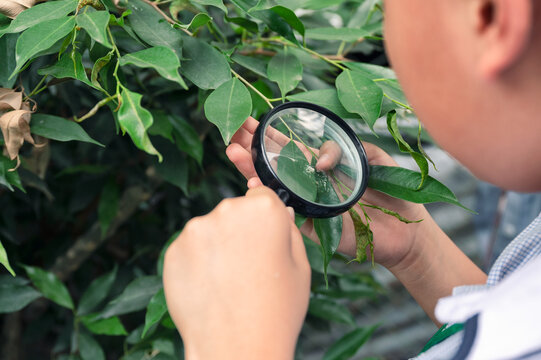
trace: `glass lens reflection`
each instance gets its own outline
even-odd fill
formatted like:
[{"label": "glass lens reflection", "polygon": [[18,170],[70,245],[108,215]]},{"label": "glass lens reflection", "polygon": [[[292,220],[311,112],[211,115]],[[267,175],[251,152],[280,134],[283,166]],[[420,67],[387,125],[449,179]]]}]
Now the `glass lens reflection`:
[{"label": "glass lens reflection", "polygon": [[354,144],[341,127],[323,114],[304,108],[289,108],[276,113],[269,121],[264,131],[264,145],[267,159],[276,175],[291,191],[305,200],[322,205],[338,205],[346,202],[359,191],[363,175],[360,157]]}]

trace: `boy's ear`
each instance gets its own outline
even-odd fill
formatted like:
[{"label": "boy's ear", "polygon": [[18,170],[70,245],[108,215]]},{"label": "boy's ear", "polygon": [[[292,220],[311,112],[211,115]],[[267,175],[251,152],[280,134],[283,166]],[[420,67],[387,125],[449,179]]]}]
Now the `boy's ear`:
[{"label": "boy's ear", "polygon": [[532,0],[476,0],[472,2],[475,19],[475,30],[481,47],[477,64],[482,76],[487,79],[493,79],[514,65],[523,55],[531,36],[533,24],[533,9]]}]

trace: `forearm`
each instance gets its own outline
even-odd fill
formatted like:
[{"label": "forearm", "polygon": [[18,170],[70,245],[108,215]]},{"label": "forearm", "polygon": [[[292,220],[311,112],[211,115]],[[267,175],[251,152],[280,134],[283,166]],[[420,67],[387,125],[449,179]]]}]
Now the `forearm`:
[{"label": "forearm", "polygon": [[389,269],[407,289],[432,320],[440,326],[434,315],[434,309],[439,298],[451,295],[453,288],[461,285],[484,284],[487,277],[485,273],[467,257],[441,229],[429,215],[419,230],[414,245],[404,258],[397,264]]}]

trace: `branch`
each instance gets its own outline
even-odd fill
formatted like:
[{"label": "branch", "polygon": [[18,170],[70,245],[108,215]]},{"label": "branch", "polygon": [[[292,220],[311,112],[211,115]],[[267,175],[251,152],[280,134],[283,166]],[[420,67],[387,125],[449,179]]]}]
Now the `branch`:
[{"label": "branch", "polygon": [[[177,24],[179,23],[170,17],[164,12],[159,7],[155,2],[148,0],[142,0],[146,3],[150,5],[155,8],[155,9],[165,20],[171,24],[175,25],[179,25]],[[186,29],[181,28],[182,32],[183,31],[190,36],[194,36],[191,32]]]},{"label": "branch", "polygon": [[101,229],[99,222],[94,223],[87,232],[78,238],[65,254],[58,257],[50,270],[58,276],[63,282],[81,266],[84,261],[101,245],[109,239],[116,231],[123,224],[134,214],[140,204],[149,199],[153,191],[146,191],[142,187],[134,186],[127,189],[123,194],[119,203],[118,209],[119,209],[106,234],[102,238]]}]

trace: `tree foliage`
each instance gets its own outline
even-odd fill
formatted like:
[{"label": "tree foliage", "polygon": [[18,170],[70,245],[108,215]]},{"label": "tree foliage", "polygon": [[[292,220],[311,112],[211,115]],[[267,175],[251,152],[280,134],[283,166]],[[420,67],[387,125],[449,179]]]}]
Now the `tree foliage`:
[{"label": "tree foliage", "polygon": [[[212,209],[222,198],[244,193],[245,183],[225,157],[224,146],[249,115],[258,118],[277,102],[299,100],[318,103],[348,120],[362,139],[372,139],[382,146],[394,141],[420,164],[420,173],[402,169],[375,168],[369,185],[390,195],[422,203],[441,201],[460,204],[448,189],[428,175],[427,157],[421,145],[421,127],[411,146],[401,135],[396,118],[411,112],[391,69],[366,62],[382,52],[381,24],[384,13],[378,0],[181,0],[163,1],[141,0],[51,0],[22,11],[14,20],[0,16],[0,123],[4,153],[0,157],[1,211],[0,218],[0,262],[17,277],[0,275],[0,313],[25,312],[25,333],[37,346],[26,350],[27,358],[88,359],[170,359],[182,357],[182,343],[167,312],[160,279],[164,250],[185,222]],[[380,290],[368,273],[339,272],[330,265],[341,233],[341,218],[314,221],[322,242],[321,246],[304,239],[314,274],[312,300],[306,324],[327,327],[334,322],[346,324],[350,331],[329,349],[324,359],[343,359],[352,356],[375,329],[358,327],[344,299],[374,296]],[[369,219],[356,216],[360,235],[370,237]],[[388,129],[377,126],[377,120],[388,115]],[[302,335],[297,356],[302,358]]]}]

